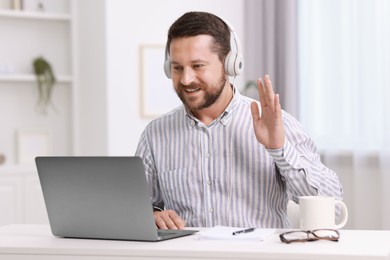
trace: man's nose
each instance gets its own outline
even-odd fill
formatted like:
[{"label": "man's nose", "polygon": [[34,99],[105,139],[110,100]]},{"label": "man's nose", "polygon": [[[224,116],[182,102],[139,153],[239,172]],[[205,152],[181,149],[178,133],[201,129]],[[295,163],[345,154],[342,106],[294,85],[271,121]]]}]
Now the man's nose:
[{"label": "man's nose", "polygon": [[181,80],[181,84],[186,85],[188,85],[194,81],[195,75],[195,74],[192,68],[188,68],[184,69]]}]

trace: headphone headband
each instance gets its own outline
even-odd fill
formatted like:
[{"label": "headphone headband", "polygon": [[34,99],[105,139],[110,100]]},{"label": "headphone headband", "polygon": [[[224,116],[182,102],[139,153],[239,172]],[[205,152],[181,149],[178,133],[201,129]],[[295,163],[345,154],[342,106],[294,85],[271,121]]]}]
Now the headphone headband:
[{"label": "headphone headband", "polygon": [[[230,41],[233,41],[237,51],[233,51],[232,46],[230,52],[226,55],[224,66],[226,74],[233,77],[238,76],[242,72],[244,63],[243,58],[240,41],[235,32],[232,26],[226,21],[220,18],[227,26],[230,31]],[[170,79],[172,75],[169,52],[169,46],[166,45],[165,50],[165,54],[164,69],[165,75]]]}]

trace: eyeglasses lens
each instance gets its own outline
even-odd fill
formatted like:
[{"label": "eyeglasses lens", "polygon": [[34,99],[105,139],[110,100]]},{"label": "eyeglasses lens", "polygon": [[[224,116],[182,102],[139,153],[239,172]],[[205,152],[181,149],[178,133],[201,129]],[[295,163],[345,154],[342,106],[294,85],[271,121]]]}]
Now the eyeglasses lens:
[{"label": "eyeglasses lens", "polygon": [[337,230],[327,229],[318,229],[320,230],[306,231],[298,231],[300,230],[287,232],[280,235],[281,240],[286,243],[297,242],[313,241],[318,240],[323,240],[338,241],[339,237],[339,233]]},{"label": "eyeglasses lens", "polygon": [[339,238],[339,234],[337,230],[325,229],[319,229],[321,230],[316,230],[312,231],[313,235],[318,238],[320,239],[333,240],[338,240]]},{"label": "eyeglasses lens", "polygon": [[309,233],[302,231],[296,231],[294,232],[290,232],[286,233],[283,235],[286,240],[289,241],[307,240],[309,237]]}]

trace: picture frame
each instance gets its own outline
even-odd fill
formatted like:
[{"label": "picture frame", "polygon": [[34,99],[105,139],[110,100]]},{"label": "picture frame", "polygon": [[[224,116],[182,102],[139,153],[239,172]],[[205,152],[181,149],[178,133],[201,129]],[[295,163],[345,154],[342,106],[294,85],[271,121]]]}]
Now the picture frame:
[{"label": "picture frame", "polygon": [[148,118],[150,119],[158,117],[182,104],[175,91],[172,82],[164,73],[163,65],[165,58],[165,45],[150,45],[144,44],[140,46],[140,77],[141,81],[140,88],[140,113],[142,118]]},{"label": "picture frame", "polygon": [[49,131],[45,129],[18,129],[16,135],[16,140],[17,164],[24,165],[31,165],[35,164],[35,156],[46,156],[50,155]]}]

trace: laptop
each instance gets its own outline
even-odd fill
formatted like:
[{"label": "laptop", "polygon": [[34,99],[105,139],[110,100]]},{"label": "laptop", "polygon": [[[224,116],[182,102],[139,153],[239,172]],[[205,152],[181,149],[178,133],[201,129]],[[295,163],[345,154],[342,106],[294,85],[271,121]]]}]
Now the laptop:
[{"label": "laptop", "polygon": [[149,195],[147,182],[142,159],[137,157],[62,157],[40,156],[35,159],[51,229],[54,236],[73,238],[104,239],[146,241],[158,241],[190,235],[198,230],[160,230],[156,228],[153,214],[153,210]]}]

